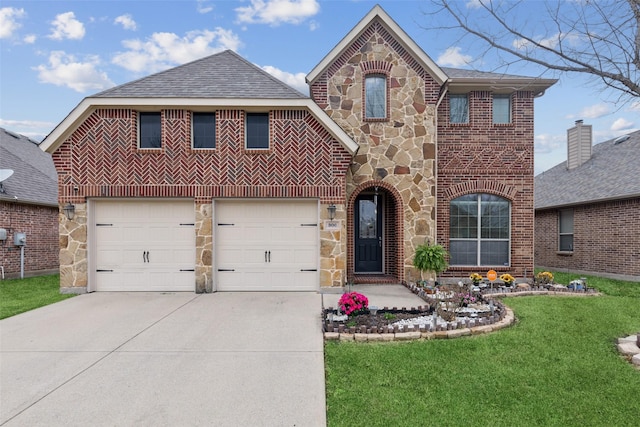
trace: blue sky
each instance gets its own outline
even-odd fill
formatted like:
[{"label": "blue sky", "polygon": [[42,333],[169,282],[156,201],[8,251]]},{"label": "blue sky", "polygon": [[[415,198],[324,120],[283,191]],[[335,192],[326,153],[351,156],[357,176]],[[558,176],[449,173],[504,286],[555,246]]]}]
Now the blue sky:
[{"label": "blue sky", "polygon": [[[446,23],[446,15],[427,16],[435,9],[426,1],[306,0],[96,1],[3,1],[0,6],[0,126],[39,140],[47,134],[85,97],[119,84],[227,49],[231,49],[304,93],[308,93],[303,79],[377,2],[435,62],[442,66],[469,68],[465,61],[474,55],[473,47],[460,41],[459,34],[429,28],[436,19]],[[543,76],[561,80],[536,101],[535,151],[536,174],[566,160],[566,131],[578,118],[593,126],[595,143],[640,129],[640,103],[621,105],[611,103],[612,93],[603,92],[580,76],[547,74]],[[485,54],[478,69],[494,72],[499,59]],[[537,76],[543,71],[531,65],[524,65],[508,73]],[[461,0],[461,4],[473,15],[475,0]],[[530,10],[529,16],[513,17],[524,20],[532,16],[543,16]],[[532,10],[540,4],[530,1]]]}]

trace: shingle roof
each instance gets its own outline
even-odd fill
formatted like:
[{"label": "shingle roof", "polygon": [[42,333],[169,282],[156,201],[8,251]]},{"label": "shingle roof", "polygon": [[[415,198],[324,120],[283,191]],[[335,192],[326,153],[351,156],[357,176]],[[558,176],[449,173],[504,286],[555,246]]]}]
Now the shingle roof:
[{"label": "shingle roof", "polygon": [[489,79],[520,79],[527,80],[536,79],[533,77],[519,75],[515,75],[499,73],[487,72],[469,69],[462,69],[447,67],[441,67],[448,77],[453,78],[478,79],[484,80]]},{"label": "shingle roof", "polygon": [[43,152],[39,147],[37,143],[24,136],[0,128],[0,169],[12,169],[15,173],[3,183],[4,192],[0,192],[0,200],[10,200],[20,202],[57,206],[57,197],[58,193],[57,182],[57,174],[50,154]]},{"label": "shingle roof", "polygon": [[243,58],[231,50],[227,50],[222,52],[115,87],[94,95],[94,97],[195,98],[234,98],[285,99],[302,99],[309,98]]},{"label": "shingle roof", "polygon": [[640,130],[629,134],[629,139],[617,144],[615,139],[594,145],[592,149],[592,156],[590,160],[572,170],[568,170],[565,161],[535,177],[534,205],[536,209],[565,206],[598,201],[621,199],[640,196]]}]

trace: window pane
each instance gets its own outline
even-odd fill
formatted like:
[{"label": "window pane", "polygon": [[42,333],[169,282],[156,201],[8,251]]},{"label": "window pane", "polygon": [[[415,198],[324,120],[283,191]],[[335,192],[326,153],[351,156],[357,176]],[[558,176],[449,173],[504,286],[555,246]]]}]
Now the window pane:
[{"label": "window pane", "polygon": [[509,241],[501,241],[491,240],[487,241],[483,240],[481,243],[481,255],[480,264],[488,266],[509,266]]},{"label": "window pane", "polygon": [[506,124],[511,122],[510,117],[510,95],[493,95],[493,124]]},{"label": "window pane", "polygon": [[504,239],[509,239],[509,202],[506,200],[496,196],[487,195],[483,195],[481,204],[482,208],[482,223],[481,238]]},{"label": "window pane", "polygon": [[464,94],[461,95],[455,94],[450,96],[450,123],[468,123],[468,111],[469,105],[468,96]]},{"label": "window pane", "polygon": [[559,250],[562,251],[573,251],[573,235],[571,234],[569,235],[561,235],[559,238]]},{"label": "window pane", "polygon": [[560,210],[560,233],[573,233],[573,210]]},{"label": "window pane", "polygon": [[450,242],[450,265],[477,265],[477,241],[473,240],[472,241],[462,240],[454,240]]},{"label": "window pane", "polygon": [[193,113],[192,117],[193,147],[197,149],[208,148],[215,148],[215,113]]},{"label": "window pane", "polygon": [[140,148],[161,148],[161,114],[154,112],[152,113],[139,113]]},{"label": "window pane", "polygon": [[386,76],[372,75],[365,78],[365,118],[386,118]]},{"label": "window pane", "polygon": [[249,149],[269,149],[269,117],[268,113],[247,113],[246,122],[246,147]]},{"label": "window pane", "polygon": [[377,212],[376,205],[372,201],[366,200],[359,200],[359,236],[361,239],[370,238],[377,238]]}]

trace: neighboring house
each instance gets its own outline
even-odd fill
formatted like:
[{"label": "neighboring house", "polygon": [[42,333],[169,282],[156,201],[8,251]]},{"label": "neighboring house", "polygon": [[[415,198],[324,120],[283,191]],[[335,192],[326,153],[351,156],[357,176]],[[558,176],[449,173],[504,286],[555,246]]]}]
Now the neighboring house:
[{"label": "neighboring house", "polygon": [[307,76],[312,98],[300,94],[229,50],[85,98],[45,140],[42,148],[51,153],[59,174],[60,208],[72,202],[76,214],[70,221],[61,216],[61,287],[64,292],[112,290],[222,291],[227,290],[317,290],[321,287],[339,287],[348,282],[399,283],[419,278],[411,263],[416,246],[428,241],[441,243],[451,251],[451,267],[442,277],[463,277],[492,268],[518,276],[531,275],[533,267],[533,100],[556,81],[440,68],[378,5],[369,12]]},{"label": "neighboring house", "polygon": [[[0,239],[0,274],[3,269],[5,277],[20,277],[21,271],[25,276],[57,272],[59,264],[57,174],[50,155],[39,148],[38,143],[24,136],[0,128],[0,170],[14,171],[7,179],[0,183],[0,230],[0,234],[5,240]],[[25,241],[24,252],[21,256],[21,247],[14,244],[14,236],[19,233],[24,233]],[[9,175],[6,171],[3,176]]]},{"label": "neighboring house", "polygon": [[568,130],[568,160],[535,177],[535,253],[536,265],[544,268],[640,281],[640,161],[640,130],[592,146],[591,126],[578,121],[574,127]]}]

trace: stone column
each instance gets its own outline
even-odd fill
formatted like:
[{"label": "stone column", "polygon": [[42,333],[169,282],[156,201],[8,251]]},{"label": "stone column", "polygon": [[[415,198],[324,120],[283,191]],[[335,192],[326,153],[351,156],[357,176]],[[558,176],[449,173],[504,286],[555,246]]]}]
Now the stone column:
[{"label": "stone column", "polygon": [[75,214],[72,220],[67,219],[63,210],[63,204],[59,205],[59,238],[60,250],[59,254],[60,268],[60,293],[86,293],[88,280],[87,263],[87,207],[86,203],[79,203],[75,205]]}]

